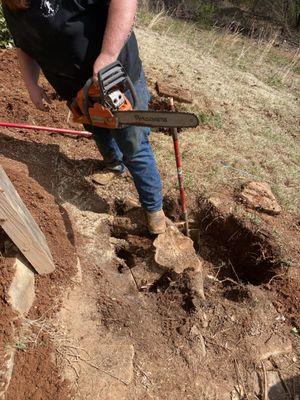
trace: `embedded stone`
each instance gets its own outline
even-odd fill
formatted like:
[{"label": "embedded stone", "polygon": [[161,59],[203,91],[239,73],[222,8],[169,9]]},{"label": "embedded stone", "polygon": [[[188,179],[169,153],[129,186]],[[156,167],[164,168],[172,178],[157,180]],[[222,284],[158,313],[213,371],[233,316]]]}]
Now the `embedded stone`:
[{"label": "embedded stone", "polygon": [[259,361],[267,360],[269,357],[273,357],[281,355],[286,354],[292,353],[293,349],[292,346],[292,342],[287,338],[282,338],[278,336],[273,336],[266,344],[262,344],[259,346],[257,346],[257,357]]},{"label": "embedded stone", "polygon": [[10,347],[5,350],[5,352],[4,361],[2,365],[0,365],[0,399],[4,399],[5,394],[9,386],[11,380],[13,369],[14,364],[15,348],[11,347]]},{"label": "embedded stone", "polygon": [[34,301],[35,297],[35,290],[34,286],[35,282],[34,272],[24,259],[17,258],[14,266],[15,271],[13,279],[10,287],[8,291],[9,301],[14,311],[18,312],[22,316],[26,315],[30,309]]},{"label": "embedded stone", "polygon": [[239,195],[240,200],[249,207],[253,209],[267,213],[267,214],[276,215],[280,214],[282,210],[275,197],[273,193],[269,184],[264,182],[248,182],[242,189],[242,191]]}]

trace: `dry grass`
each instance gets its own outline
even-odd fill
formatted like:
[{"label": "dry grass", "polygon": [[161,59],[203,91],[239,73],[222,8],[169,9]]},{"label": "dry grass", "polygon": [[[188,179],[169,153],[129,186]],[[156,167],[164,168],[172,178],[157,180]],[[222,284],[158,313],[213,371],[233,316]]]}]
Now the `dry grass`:
[{"label": "dry grass", "polygon": [[[281,47],[276,47],[276,37],[269,42],[257,41],[243,37],[238,33],[199,30],[195,25],[174,20],[162,13],[156,18],[147,12],[140,15],[139,25],[143,29],[137,29],[143,58],[148,77],[154,82],[158,79],[190,89],[195,95],[194,105],[186,108],[198,114],[202,122],[200,128],[185,133],[182,137],[182,148],[187,186],[195,191],[211,195],[224,186],[237,187],[247,180],[262,180],[270,183],[282,206],[288,211],[296,212],[299,205],[299,122],[300,109],[298,95],[300,91],[299,60],[299,49],[285,50]],[[176,186],[176,178],[172,142],[167,136],[153,134],[153,142],[162,173],[167,191]]]},{"label": "dry grass", "polygon": [[196,24],[173,18],[166,13],[164,9],[158,9],[157,13],[152,13],[142,8],[139,15],[139,22],[141,26],[149,28],[163,36],[174,35],[180,38],[180,42],[185,42],[194,48],[197,53],[207,56],[212,56],[228,66],[246,72],[250,72],[259,79],[266,83],[271,83],[275,80],[275,86],[285,86],[299,96],[300,84],[300,48],[290,48],[287,43],[283,45],[282,40],[278,33],[266,41],[264,38],[254,39],[243,36],[240,32],[214,28],[209,30],[202,29]]}]

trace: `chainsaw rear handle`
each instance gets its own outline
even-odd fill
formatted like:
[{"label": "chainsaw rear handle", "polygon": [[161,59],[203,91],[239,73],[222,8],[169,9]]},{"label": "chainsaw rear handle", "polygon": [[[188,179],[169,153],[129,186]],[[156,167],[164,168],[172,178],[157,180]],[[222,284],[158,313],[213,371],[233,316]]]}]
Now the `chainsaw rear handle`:
[{"label": "chainsaw rear handle", "polygon": [[92,124],[91,117],[89,111],[89,91],[93,83],[93,79],[91,78],[89,78],[83,88],[83,104],[82,102],[83,110],[85,115],[90,120],[91,126]]},{"label": "chainsaw rear handle", "polygon": [[[140,108],[140,100],[138,96],[135,88],[130,78],[127,74],[121,63],[118,60],[99,71],[98,76],[98,83],[100,91],[100,101],[105,102],[108,97],[108,95],[112,92],[114,88],[122,87],[124,91],[129,90],[133,100],[132,108],[135,110]],[[89,92],[91,87],[93,83],[93,79],[89,78],[83,88],[83,111],[87,118],[91,121],[89,110]]]},{"label": "chainsaw rear handle", "polygon": [[138,96],[134,86],[130,78],[127,74],[122,64],[118,60],[99,71],[98,76],[98,83],[100,88],[101,96],[105,99],[112,90],[113,88],[118,87],[123,87],[125,92],[128,88],[133,100],[132,106],[134,110],[140,108],[140,100]]}]

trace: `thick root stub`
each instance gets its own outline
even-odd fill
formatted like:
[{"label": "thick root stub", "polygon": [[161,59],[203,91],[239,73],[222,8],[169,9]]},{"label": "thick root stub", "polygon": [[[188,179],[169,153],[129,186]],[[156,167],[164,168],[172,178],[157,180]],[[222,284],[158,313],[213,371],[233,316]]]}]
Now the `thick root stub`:
[{"label": "thick root stub", "polygon": [[166,230],[166,232],[158,236],[153,243],[155,248],[155,259],[156,263],[170,271],[180,274],[185,273],[189,274],[191,283],[191,289],[196,295],[203,299],[204,299],[203,279],[203,268],[199,258],[197,256],[191,239],[185,236],[173,225],[169,225]]}]

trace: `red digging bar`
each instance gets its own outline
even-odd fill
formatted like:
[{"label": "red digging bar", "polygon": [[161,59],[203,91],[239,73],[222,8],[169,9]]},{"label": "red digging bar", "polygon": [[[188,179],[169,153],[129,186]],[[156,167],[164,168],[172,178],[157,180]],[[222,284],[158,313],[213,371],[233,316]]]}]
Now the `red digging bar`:
[{"label": "red digging bar", "polygon": [[92,136],[92,133],[85,131],[81,131],[73,130],[69,129],[57,128],[42,126],[30,125],[17,123],[3,122],[0,121],[0,127],[15,128],[19,129],[32,130],[38,130],[47,132],[58,133],[67,135],[71,135],[75,136],[89,138],[89,140]]},{"label": "red digging bar", "polygon": [[[186,236],[189,237],[189,227],[188,216],[187,201],[186,194],[184,186],[184,179],[182,165],[182,159],[180,151],[180,145],[178,132],[176,128],[171,128],[170,130],[172,135],[174,147],[175,156],[177,169],[178,181],[180,192],[181,204],[182,208],[182,212],[185,224],[185,226]],[[170,98],[170,106],[172,111],[175,111],[174,101],[173,98]]]}]

